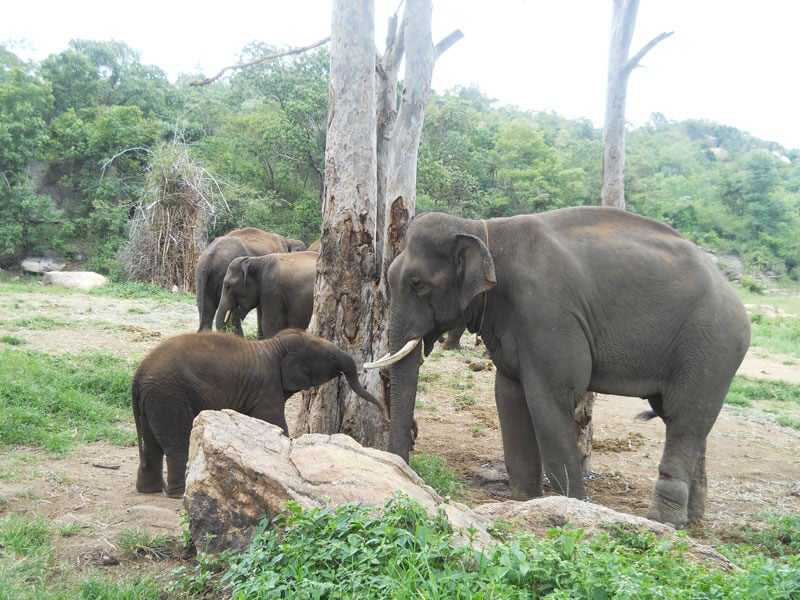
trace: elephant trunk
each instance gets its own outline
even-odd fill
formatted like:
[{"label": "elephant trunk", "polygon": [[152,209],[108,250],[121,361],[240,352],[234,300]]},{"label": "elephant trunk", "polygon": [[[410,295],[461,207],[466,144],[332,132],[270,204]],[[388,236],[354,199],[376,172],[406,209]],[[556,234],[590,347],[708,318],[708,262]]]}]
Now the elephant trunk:
[{"label": "elephant trunk", "polygon": [[[389,451],[396,454],[408,462],[409,454],[413,444],[413,419],[422,347],[421,343],[415,346],[414,350],[390,367],[390,406],[391,412],[389,442]],[[397,335],[390,331],[390,349],[393,353],[398,351],[406,341],[404,337]]]},{"label": "elephant trunk", "polygon": [[342,355],[340,358],[339,370],[345,377],[352,390],[363,399],[375,405],[381,409],[384,419],[388,420],[389,416],[387,406],[364,388],[360,382],[357,375],[355,361],[346,353],[342,351]]},{"label": "elephant trunk", "polygon": [[216,313],[216,329],[219,331],[225,331],[227,325],[238,310],[238,306],[236,302],[225,295],[223,295]]}]

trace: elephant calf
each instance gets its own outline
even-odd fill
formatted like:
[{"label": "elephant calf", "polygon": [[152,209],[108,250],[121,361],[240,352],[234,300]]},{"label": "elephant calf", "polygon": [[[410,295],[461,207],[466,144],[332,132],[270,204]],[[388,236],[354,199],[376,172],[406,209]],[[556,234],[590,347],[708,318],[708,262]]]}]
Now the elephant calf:
[{"label": "elephant calf", "polygon": [[[388,414],[382,403],[363,388],[358,379],[354,359],[332,343],[301,330],[287,329],[268,339],[256,341],[220,333],[205,332],[184,334],[166,340],[145,357],[133,377],[131,393],[133,413],[137,430],[140,461],[135,489],[145,493],[164,492],[170,497],[179,498],[183,496],[190,435],[194,417],[204,410],[231,409],[280,426],[288,434],[284,411],[286,400],[296,392],[320,385],[342,374],[355,393],[383,410],[384,417],[388,419]],[[167,482],[162,481],[164,455],[167,463]]]},{"label": "elephant calf", "polygon": [[306,329],[310,321],[313,309],[313,298],[318,252],[302,251],[288,254],[272,254],[254,257],[236,257],[229,263],[222,287],[222,295],[216,315],[216,329],[223,331],[233,315],[246,316],[254,307],[258,310],[258,338],[268,338],[283,329],[293,327]]}]

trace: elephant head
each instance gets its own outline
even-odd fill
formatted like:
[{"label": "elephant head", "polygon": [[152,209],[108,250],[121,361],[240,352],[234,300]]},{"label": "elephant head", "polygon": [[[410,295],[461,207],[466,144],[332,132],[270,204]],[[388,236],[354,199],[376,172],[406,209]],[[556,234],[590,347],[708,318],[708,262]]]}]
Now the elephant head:
[{"label": "elephant head", "polygon": [[[440,215],[428,214],[415,219],[409,227],[404,250],[398,255],[389,268],[388,275],[391,302],[389,334],[390,356],[364,366],[372,368],[390,365],[391,412],[389,450],[407,461],[412,442],[412,423],[421,353],[419,342],[423,342],[425,355],[429,354],[440,334],[470,322],[471,315],[480,313],[480,296],[495,285],[494,265],[488,248],[477,236],[453,232],[453,227],[422,227],[422,221],[445,218]],[[432,231],[447,231],[451,233],[433,235]]]},{"label": "elephant head", "polygon": [[306,251],[307,247],[305,243],[301,240],[292,238],[285,237],[284,239],[287,247],[287,252],[297,252]]},{"label": "elephant head", "polygon": [[248,277],[250,269],[251,257],[237,257],[232,260],[228,266],[222,285],[222,294],[216,314],[216,329],[223,332],[233,315],[238,315],[240,320],[244,318],[248,312],[258,305],[260,292],[257,277]]},{"label": "elephant head", "polygon": [[341,375],[345,377],[350,387],[357,395],[383,410],[384,417],[388,419],[388,412],[383,403],[365,389],[358,379],[356,364],[352,357],[333,343],[304,331],[295,329],[287,329],[279,332],[272,339],[279,343],[283,349],[280,367],[282,387],[287,397],[298,391],[308,389],[322,384]]}]

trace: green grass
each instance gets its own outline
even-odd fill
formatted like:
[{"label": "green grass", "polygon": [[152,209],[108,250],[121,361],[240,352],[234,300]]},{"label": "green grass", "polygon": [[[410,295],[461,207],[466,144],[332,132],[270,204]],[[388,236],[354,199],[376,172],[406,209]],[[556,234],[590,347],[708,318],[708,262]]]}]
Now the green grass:
[{"label": "green grass", "polygon": [[800,405],[800,386],[786,382],[761,379],[756,379],[741,375],[736,375],[733,380],[725,403],[740,406],[750,407],[754,401],[770,401],[782,403],[786,402]]},{"label": "green grass", "polygon": [[746,544],[746,547],[733,549],[728,545],[725,549],[741,554],[743,550],[756,552],[773,557],[779,557],[789,555],[800,555],[800,515],[778,515],[770,513],[759,517],[754,514],[752,522],[743,525],[734,532],[729,534],[737,544]]},{"label": "green grass", "polygon": [[0,336],[0,343],[6,344],[12,346],[18,346],[23,345],[27,342],[20,338],[8,335]]},{"label": "green grass", "polygon": [[446,497],[448,496],[457,499],[463,494],[463,487],[454,470],[448,466],[446,462],[442,457],[428,454],[422,451],[412,452],[409,458],[409,464],[413,470],[417,472],[424,481],[442,496]]},{"label": "green grass", "polygon": [[794,317],[773,317],[754,312],[751,316],[751,346],[766,348],[771,351],[789,355],[800,358],[800,318]]},{"label": "green grass", "polygon": [[130,430],[123,430],[118,425],[131,421],[129,392],[133,366],[110,355],[98,354],[70,356],[53,356],[38,352],[0,347],[0,447],[12,447],[18,445],[34,445],[59,453],[67,452],[75,443],[104,440],[114,444],[133,444],[136,435]]},{"label": "green grass", "polygon": [[[480,551],[455,533],[441,510],[433,516],[410,498],[398,495],[379,507],[349,505],[338,509],[303,509],[291,501],[285,513],[262,523],[249,549],[241,554],[231,554],[214,563],[201,562],[193,573],[185,573],[172,591],[192,589],[197,596],[216,597],[228,594],[236,600],[248,598],[399,598],[404,599],[499,598],[691,598],[748,599],[795,598],[800,591],[800,563],[795,555],[774,559],[760,555],[746,555],[745,570],[729,572],[691,562],[683,556],[688,546],[682,538],[660,540],[650,533],[622,527],[608,534],[586,535],[583,530],[567,526],[550,530],[546,540],[516,533]],[[220,579],[225,563],[230,567]]]},{"label": "green grass", "polygon": [[124,529],[118,535],[119,548],[125,554],[132,557],[144,557],[153,560],[165,560],[179,556],[181,552],[178,541],[172,536],[156,534],[138,528],[136,529]]},{"label": "green grass", "polygon": [[196,302],[195,296],[186,292],[178,291],[174,293],[167,289],[159,286],[137,282],[121,282],[117,283],[112,283],[84,292],[88,295],[93,296],[98,296],[111,297],[123,299],[155,299],[167,301],[176,301],[193,304]]}]

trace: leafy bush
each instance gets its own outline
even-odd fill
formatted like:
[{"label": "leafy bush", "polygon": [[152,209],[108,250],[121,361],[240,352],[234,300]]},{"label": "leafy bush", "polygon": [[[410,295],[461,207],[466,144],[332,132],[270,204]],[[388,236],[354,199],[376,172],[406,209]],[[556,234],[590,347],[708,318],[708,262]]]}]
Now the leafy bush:
[{"label": "leafy bush", "polygon": [[[657,539],[654,534],[622,527],[608,534],[585,536],[583,531],[569,526],[551,530],[545,540],[528,535],[511,536],[509,540],[478,550],[451,528],[442,510],[433,516],[412,499],[398,494],[379,508],[351,505],[334,510],[317,508],[306,511],[291,501],[282,515],[262,522],[248,551],[224,557],[230,568],[213,590],[205,588],[202,593],[218,596],[229,593],[232,598],[410,598],[687,598],[748,599],[796,598],[800,591],[800,561],[796,555],[775,560],[761,556],[745,556],[746,569],[728,573],[689,561],[683,556],[688,544],[680,539]],[[201,578],[195,573],[187,581],[196,582]]]}]

